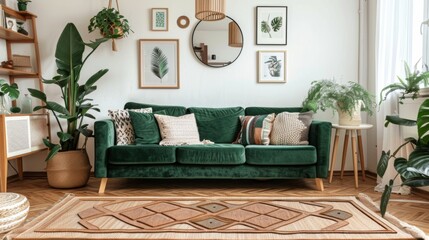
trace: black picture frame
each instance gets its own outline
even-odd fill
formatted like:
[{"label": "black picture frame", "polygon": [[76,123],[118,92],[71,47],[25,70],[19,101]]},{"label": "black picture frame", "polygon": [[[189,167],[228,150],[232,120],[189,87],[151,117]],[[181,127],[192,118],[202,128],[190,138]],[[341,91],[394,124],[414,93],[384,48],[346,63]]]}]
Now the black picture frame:
[{"label": "black picture frame", "polygon": [[256,25],[255,29],[256,41],[256,45],[287,45],[287,27],[288,19],[287,21],[288,10],[288,6],[256,6]]}]

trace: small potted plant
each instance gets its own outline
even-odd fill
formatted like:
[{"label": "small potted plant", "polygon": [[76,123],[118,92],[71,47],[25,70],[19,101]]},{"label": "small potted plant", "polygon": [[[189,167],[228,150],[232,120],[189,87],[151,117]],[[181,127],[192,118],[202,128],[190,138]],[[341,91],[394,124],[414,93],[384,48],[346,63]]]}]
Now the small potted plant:
[{"label": "small potted plant", "polygon": [[[106,38],[114,39],[126,37],[131,30],[127,20],[124,16],[119,13],[119,11],[114,8],[104,8],[90,19],[90,23],[88,27],[89,32],[92,32],[99,28],[101,34]],[[114,51],[116,51],[116,47],[113,45]]]},{"label": "small potted plant", "polygon": [[303,111],[310,111],[317,112],[318,108],[324,111],[329,108],[338,110],[339,116],[339,125],[360,125],[361,121],[360,116],[360,111],[367,111],[371,116],[375,107],[375,97],[372,95],[359,84],[354,82],[349,82],[343,85],[330,80],[320,80],[312,82],[311,87],[308,92],[308,96],[303,102]]},{"label": "small potted plant", "polygon": [[4,79],[0,79],[0,114],[9,114],[11,113],[7,110],[5,100],[5,96],[8,96],[13,100],[17,99],[19,97],[20,91],[18,90],[18,86],[16,83],[10,84],[7,83]]},{"label": "small potted plant", "polygon": [[26,11],[27,9],[27,5],[30,1],[31,3],[31,0],[17,0],[18,10],[21,11]]}]

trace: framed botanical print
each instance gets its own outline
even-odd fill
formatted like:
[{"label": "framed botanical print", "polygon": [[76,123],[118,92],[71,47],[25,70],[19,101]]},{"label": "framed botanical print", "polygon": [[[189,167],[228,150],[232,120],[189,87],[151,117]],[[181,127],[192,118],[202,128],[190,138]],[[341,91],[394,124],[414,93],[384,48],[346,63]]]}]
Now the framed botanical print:
[{"label": "framed botanical print", "polygon": [[258,83],[286,83],[286,73],[287,75],[286,68],[286,51],[258,51]]},{"label": "framed botanical print", "polygon": [[154,31],[168,31],[168,8],[153,8],[152,11],[152,25],[151,30]]},{"label": "framed botanical print", "polygon": [[258,6],[256,9],[256,45],[287,45],[287,6]]},{"label": "framed botanical print", "polygon": [[150,88],[154,89],[159,88],[166,88],[177,89],[180,87],[179,54],[179,39],[139,39],[139,88]]}]

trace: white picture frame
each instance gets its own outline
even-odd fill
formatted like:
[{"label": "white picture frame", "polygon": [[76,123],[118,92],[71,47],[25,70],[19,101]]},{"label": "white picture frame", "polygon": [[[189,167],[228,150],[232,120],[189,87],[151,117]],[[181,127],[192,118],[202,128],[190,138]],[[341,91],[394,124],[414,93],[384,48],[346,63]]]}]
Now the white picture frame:
[{"label": "white picture frame", "polygon": [[[139,39],[139,88],[146,89],[176,89],[180,88],[180,76],[179,39]],[[154,66],[161,70],[159,62],[160,57],[166,58],[167,72],[154,70]],[[161,69],[165,69],[165,63],[163,68]]]},{"label": "white picture frame", "polygon": [[256,45],[287,45],[287,6],[257,6],[256,9]]},{"label": "white picture frame", "polygon": [[287,83],[287,68],[286,70],[287,62],[287,51],[283,50],[274,51],[258,51],[258,83]]},{"label": "white picture frame", "polygon": [[168,8],[152,8],[151,21],[151,30],[154,31],[168,31],[169,24],[167,23],[169,22],[168,19],[169,18],[168,13]]},{"label": "white picture frame", "polygon": [[6,28],[11,30],[17,32],[17,24],[16,19],[8,17],[5,17],[5,26]]}]

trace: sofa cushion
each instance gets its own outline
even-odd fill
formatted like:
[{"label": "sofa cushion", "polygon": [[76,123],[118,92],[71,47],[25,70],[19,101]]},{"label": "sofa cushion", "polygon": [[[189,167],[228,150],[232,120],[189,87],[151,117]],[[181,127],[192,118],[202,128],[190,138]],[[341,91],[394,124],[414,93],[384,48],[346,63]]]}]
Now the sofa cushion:
[{"label": "sofa cushion", "polygon": [[[130,111],[129,113],[132,125],[134,130],[135,140],[135,144],[157,144],[161,141],[161,137],[158,125],[153,113],[141,113]],[[154,112],[157,114],[166,114],[165,110]]]},{"label": "sofa cushion", "polygon": [[142,108],[143,109],[120,110],[122,109],[116,110],[108,110],[108,115],[114,120],[116,137],[116,144],[119,145],[123,145],[134,144],[135,140],[133,127],[131,123],[129,112],[151,113],[153,109],[149,108]]},{"label": "sofa cushion", "polygon": [[278,114],[282,112],[301,112],[302,108],[300,107],[248,107],[245,109],[245,113],[247,117],[248,115],[252,116],[259,115],[269,114],[273,113]]},{"label": "sofa cushion", "polygon": [[201,108],[191,107],[193,108],[188,108],[188,112],[196,114],[195,115],[201,140],[208,140],[212,141],[216,143],[231,143],[236,140],[237,135],[241,128],[241,124],[239,116],[244,116],[244,110],[242,107],[220,108]]},{"label": "sofa cushion", "polygon": [[296,146],[284,146],[280,145],[276,146],[270,145],[271,146],[251,145],[245,146],[246,162],[247,164],[258,165],[308,165],[315,164],[317,161],[316,151],[315,147],[310,145]]},{"label": "sofa cushion", "polygon": [[154,114],[155,117],[158,123],[162,140],[159,144],[165,146],[174,146],[196,144],[201,144],[199,140],[199,135],[194,114],[189,114],[177,117]]},{"label": "sofa cushion", "polygon": [[153,112],[164,110],[166,111],[166,115],[175,116],[181,116],[185,114],[186,114],[186,108],[182,106],[159,105],[147,104],[143,103],[127,102],[124,107],[124,109],[133,109],[148,108],[152,108]]},{"label": "sofa cushion", "polygon": [[145,145],[133,145],[117,146],[113,146],[108,149],[108,158],[109,164],[123,165],[134,164],[170,164],[176,162],[176,154],[175,156],[176,147],[172,146],[160,146],[156,144],[147,144]]},{"label": "sofa cushion", "polygon": [[294,113],[284,112],[277,115],[272,128],[270,140],[272,145],[309,145],[308,138],[309,129],[312,121],[313,113],[314,112]]},{"label": "sofa cushion", "polygon": [[246,145],[252,144],[261,145],[270,145],[270,135],[273,123],[275,118],[275,113],[266,115],[248,116],[240,116],[241,123],[242,127],[235,143]]},{"label": "sofa cushion", "polygon": [[232,144],[210,144],[208,145],[195,145],[183,146],[177,147],[177,162],[184,164],[192,164],[215,165],[236,165],[245,163],[245,150],[242,145]]}]

